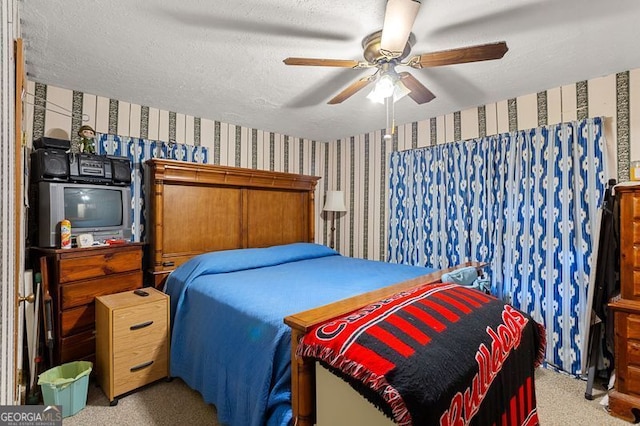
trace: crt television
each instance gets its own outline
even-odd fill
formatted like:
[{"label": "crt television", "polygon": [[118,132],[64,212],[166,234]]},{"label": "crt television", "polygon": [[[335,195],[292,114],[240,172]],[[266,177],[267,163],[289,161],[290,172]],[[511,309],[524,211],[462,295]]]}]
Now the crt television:
[{"label": "crt television", "polygon": [[72,242],[80,234],[88,233],[92,234],[94,241],[101,242],[111,238],[130,240],[132,235],[131,204],[130,188],[126,187],[79,183],[40,181],[38,185],[38,246],[43,247],[59,247],[60,241],[60,222],[65,219],[71,222]]}]

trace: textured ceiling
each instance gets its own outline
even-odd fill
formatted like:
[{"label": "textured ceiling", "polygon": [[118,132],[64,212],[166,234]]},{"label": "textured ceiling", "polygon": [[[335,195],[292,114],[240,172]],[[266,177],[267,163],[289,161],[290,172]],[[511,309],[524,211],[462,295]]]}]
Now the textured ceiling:
[{"label": "textured ceiling", "polygon": [[[326,142],[385,128],[385,108],[366,99],[366,88],[337,106],[326,102],[358,78],[374,73],[371,69],[357,70],[340,68],[287,66],[281,61],[288,56],[362,60],[361,39],[382,27],[385,0],[180,0],[101,0],[27,0],[19,2],[27,72],[30,80],[134,103],[287,135]],[[509,50],[501,60],[423,69],[401,68],[416,77],[437,96],[432,102],[418,106],[408,96],[395,104],[396,123],[419,121],[480,105],[640,67],[640,0],[424,0],[413,28],[416,40],[411,52],[415,54],[506,40]]]}]

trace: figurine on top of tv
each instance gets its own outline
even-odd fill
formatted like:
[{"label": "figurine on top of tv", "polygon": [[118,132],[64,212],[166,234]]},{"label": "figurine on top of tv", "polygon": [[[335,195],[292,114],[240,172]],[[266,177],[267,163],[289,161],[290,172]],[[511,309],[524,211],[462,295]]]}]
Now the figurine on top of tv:
[{"label": "figurine on top of tv", "polygon": [[84,153],[95,154],[95,132],[91,126],[87,125],[84,125],[79,128],[78,133],[81,139],[80,142],[80,151]]}]

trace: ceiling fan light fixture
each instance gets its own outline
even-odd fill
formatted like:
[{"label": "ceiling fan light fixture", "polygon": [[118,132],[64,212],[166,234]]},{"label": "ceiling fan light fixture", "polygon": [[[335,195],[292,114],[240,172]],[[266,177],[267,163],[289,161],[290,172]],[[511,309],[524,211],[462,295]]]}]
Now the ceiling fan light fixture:
[{"label": "ceiling fan light fixture", "polygon": [[395,58],[401,56],[404,51],[419,8],[421,4],[419,0],[388,0],[386,8],[380,47],[380,52],[385,56],[389,58]]},{"label": "ceiling fan light fixture", "polygon": [[384,104],[385,98],[385,97],[380,94],[379,90],[377,90],[377,86],[374,86],[374,87],[371,91],[366,97],[370,100],[375,103]]},{"label": "ceiling fan light fixture", "polygon": [[376,85],[376,88],[381,96],[385,98],[392,96],[395,88],[395,82],[398,80],[392,76],[392,75],[388,73],[381,76]]},{"label": "ceiling fan light fixture", "polygon": [[393,101],[394,103],[398,101],[406,96],[410,93],[411,93],[411,90],[406,87],[402,82],[403,81],[398,80],[395,85],[394,88],[393,97]]},{"label": "ceiling fan light fixture", "polygon": [[384,104],[385,99],[390,97],[394,95],[396,84],[398,80],[396,76],[391,73],[384,73],[378,78],[376,83],[373,89],[366,97],[376,103]]},{"label": "ceiling fan light fixture", "polygon": [[379,77],[372,91],[367,96],[367,98],[374,102],[381,104],[385,104],[385,100],[388,98],[393,98],[394,103],[406,96],[411,92],[402,82],[394,72],[388,72]]}]

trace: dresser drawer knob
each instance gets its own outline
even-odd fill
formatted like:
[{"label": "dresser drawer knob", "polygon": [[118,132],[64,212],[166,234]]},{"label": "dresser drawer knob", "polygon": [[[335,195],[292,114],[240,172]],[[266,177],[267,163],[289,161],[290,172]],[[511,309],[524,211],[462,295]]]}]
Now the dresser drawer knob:
[{"label": "dresser drawer knob", "polygon": [[153,321],[147,321],[145,322],[133,325],[130,328],[130,330],[136,330],[144,328],[153,324]]},{"label": "dresser drawer knob", "polygon": [[145,368],[153,364],[154,361],[152,360],[147,362],[146,362],[130,368],[130,372],[134,372]]}]

